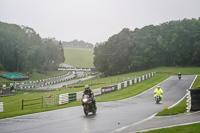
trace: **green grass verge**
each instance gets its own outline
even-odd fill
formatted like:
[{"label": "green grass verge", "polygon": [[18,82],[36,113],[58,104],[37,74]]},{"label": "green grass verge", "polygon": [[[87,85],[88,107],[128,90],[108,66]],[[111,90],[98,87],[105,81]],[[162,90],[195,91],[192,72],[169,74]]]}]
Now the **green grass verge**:
[{"label": "green grass verge", "polygon": [[198,76],[197,77],[192,87],[192,89],[200,87],[200,75]]},{"label": "green grass verge", "polygon": [[200,73],[200,67],[161,67],[157,68],[151,69],[151,71],[155,71],[159,73],[170,73],[172,75],[177,75],[179,72],[184,75],[199,75]]},{"label": "green grass verge", "polygon": [[186,102],[187,98],[184,98],[184,100],[174,107],[170,109],[166,109],[162,111],[155,115],[157,116],[161,116],[174,115],[182,113],[185,113],[186,111]]},{"label": "green grass verge", "polygon": [[178,126],[170,128],[166,128],[155,130],[149,131],[144,133],[199,133],[200,129],[200,123],[195,123],[197,124],[193,124],[182,126]]}]

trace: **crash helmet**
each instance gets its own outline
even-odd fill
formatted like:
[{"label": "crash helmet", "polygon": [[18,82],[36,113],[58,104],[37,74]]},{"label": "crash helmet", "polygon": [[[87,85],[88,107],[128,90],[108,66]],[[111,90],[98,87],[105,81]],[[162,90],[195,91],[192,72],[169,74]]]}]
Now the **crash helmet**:
[{"label": "crash helmet", "polygon": [[160,86],[157,86],[158,89],[160,89]]},{"label": "crash helmet", "polygon": [[89,90],[89,85],[85,85],[85,90]]}]

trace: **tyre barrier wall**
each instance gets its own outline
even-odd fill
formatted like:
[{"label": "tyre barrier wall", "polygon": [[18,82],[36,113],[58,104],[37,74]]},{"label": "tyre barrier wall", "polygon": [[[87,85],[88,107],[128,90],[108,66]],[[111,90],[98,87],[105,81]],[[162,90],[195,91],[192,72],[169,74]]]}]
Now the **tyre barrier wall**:
[{"label": "tyre barrier wall", "polygon": [[0,102],[0,112],[3,112],[3,102]]},{"label": "tyre barrier wall", "polygon": [[1,85],[0,86],[0,87],[4,87],[2,88],[8,87],[12,85],[12,83],[7,83],[9,84]]},{"label": "tyre barrier wall", "polygon": [[[111,92],[115,91],[120,90],[127,87],[143,81],[154,76],[154,72],[151,73],[147,74],[146,74],[140,77],[125,81],[116,85],[112,85],[105,87],[92,90],[94,95],[97,96],[103,94],[111,93]],[[60,94],[59,97],[59,102],[60,106],[62,104],[66,104],[72,101],[81,100],[83,93],[83,91],[79,92],[73,93]]]},{"label": "tyre barrier wall", "polygon": [[187,109],[186,107],[187,111],[187,112],[194,111],[199,111],[200,109],[200,86],[199,88],[191,89],[188,90],[187,95]]}]

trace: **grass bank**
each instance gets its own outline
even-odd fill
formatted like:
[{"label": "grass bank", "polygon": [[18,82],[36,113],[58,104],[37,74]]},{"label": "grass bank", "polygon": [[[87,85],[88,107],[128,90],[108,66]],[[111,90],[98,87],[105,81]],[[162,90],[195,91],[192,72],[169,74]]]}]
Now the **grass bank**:
[{"label": "grass bank", "polygon": [[93,49],[79,48],[75,48],[65,47],[64,49],[65,63],[75,67],[86,68],[94,68],[93,61],[94,56],[93,51]]},{"label": "grass bank", "polygon": [[155,130],[149,131],[144,133],[199,133],[200,129],[200,125],[198,122],[197,124],[193,124],[182,126],[178,126],[170,128],[166,128]]}]

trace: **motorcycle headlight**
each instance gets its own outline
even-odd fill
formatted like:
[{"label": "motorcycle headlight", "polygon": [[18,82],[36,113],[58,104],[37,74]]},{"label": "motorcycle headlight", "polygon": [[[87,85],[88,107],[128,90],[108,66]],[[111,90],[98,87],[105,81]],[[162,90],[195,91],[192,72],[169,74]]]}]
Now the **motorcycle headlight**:
[{"label": "motorcycle headlight", "polygon": [[81,101],[86,102],[88,101],[87,98],[85,98]]}]

